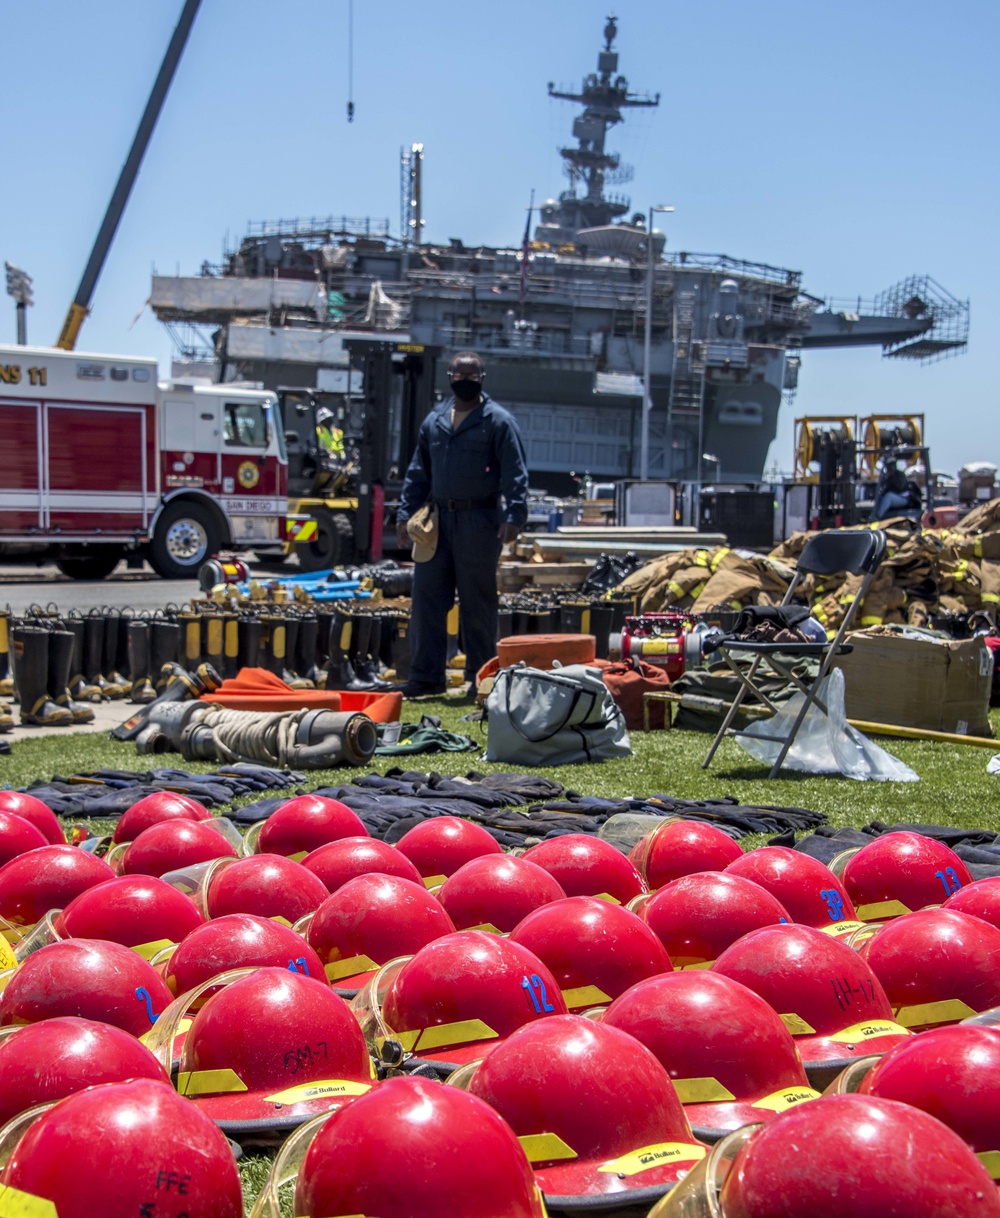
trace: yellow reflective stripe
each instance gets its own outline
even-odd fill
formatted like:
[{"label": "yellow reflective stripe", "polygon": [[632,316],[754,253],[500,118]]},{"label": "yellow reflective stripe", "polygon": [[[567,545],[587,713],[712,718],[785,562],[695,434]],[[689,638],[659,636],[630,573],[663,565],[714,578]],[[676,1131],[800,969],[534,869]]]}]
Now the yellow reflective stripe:
[{"label": "yellow reflective stripe", "polygon": [[890,917],[900,916],[912,912],[906,905],[897,900],[886,900],[858,906],[857,911],[858,917],[861,921],[868,922]]},{"label": "yellow reflective stripe", "polygon": [[602,1173],[612,1173],[624,1176],[630,1176],[655,1167],[659,1167],[673,1162],[682,1163],[691,1163],[699,1161],[707,1155],[707,1148],[701,1145],[673,1142],[648,1145],[601,1165],[597,1170]]},{"label": "yellow reflective stripe", "polygon": [[743,607],[742,601],[734,599],[729,602],[729,608],[730,608],[736,611],[741,611]]},{"label": "yellow reflective stripe", "polygon": [[267,1096],[265,1100],[276,1103],[292,1104],[330,1097],[353,1097],[367,1093],[371,1088],[371,1084],[345,1080],[323,1080],[310,1083],[300,1084]]},{"label": "yellow reflective stripe", "polygon": [[[974,553],[975,557],[982,557],[982,542],[981,537],[977,536],[974,542]],[[987,1152],[990,1153],[997,1153],[995,1152]]]},{"label": "yellow reflective stripe", "polygon": [[344,977],[362,973],[381,967],[367,955],[356,955],[327,963],[324,967],[325,974],[329,980],[337,980]]},{"label": "yellow reflective stripe", "polygon": [[594,984],[580,987],[563,990],[562,996],[568,1008],[594,1006],[612,1001],[611,997]]},{"label": "yellow reflective stripe", "polygon": [[426,1050],[454,1046],[497,1037],[498,1033],[481,1020],[474,1019],[433,1026],[422,1029],[413,1029],[394,1033],[393,1038],[399,1042],[406,1051]]},{"label": "yellow reflective stripe", "polygon": [[243,1092],[248,1090],[247,1086],[232,1069],[228,1068],[186,1072],[179,1072],[177,1079],[177,1090],[179,1094],[191,1096],[220,1093]]},{"label": "yellow reflective stripe", "polygon": [[9,1186],[0,1185],[0,1218],[58,1218],[58,1212],[54,1203],[50,1200]]},{"label": "yellow reflective stripe", "polygon": [[685,591],[676,581],[670,580],[667,586],[669,592],[677,599],[681,599],[685,594]]},{"label": "yellow reflective stripe", "polygon": [[577,1153],[560,1137],[556,1133],[546,1132],[541,1134],[527,1135],[521,1135],[518,1139],[531,1164],[569,1160],[577,1158]]},{"label": "yellow reflective stripe", "polygon": [[731,548],[722,547],[710,562],[710,569],[712,573],[715,573],[719,565],[728,554],[732,552]]},{"label": "yellow reflective stripe", "polygon": [[852,1044],[879,1038],[889,1035],[904,1035],[908,1034],[908,1029],[895,1022],[887,1020],[872,1020],[853,1025],[839,1032],[830,1035],[828,1039],[838,1042]]},{"label": "yellow reflective stripe", "polygon": [[953,999],[902,1007],[895,1012],[897,1021],[907,1029],[932,1024],[957,1022],[978,1013],[961,1000]]},{"label": "yellow reflective stripe", "polygon": [[709,568],[709,563],[708,552],[703,550],[697,550],[693,561],[693,565]]},{"label": "yellow reflective stripe", "polygon": [[982,592],[981,598],[984,603],[991,603],[1000,604],[1000,595],[993,593]]},{"label": "yellow reflective stripe", "polygon": [[866,615],[861,617],[860,621],[862,626],[867,626],[880,625],[884,622],[882,616],[872,615]]},{"label": "yellow reflective stripe", "polygon": [[956,579],[963,579],[968,570],[968,560],[962,559],[957,564],[953,576]]},{"label": "yellow reflective stripe", "polygon": [[774,1092],[752,1103],[752,1107],[777,1113],[785,1111],[790,1107],[801,1102],[819,1098],[821,1093],[809,1087],[798,1086]]},{"label": "yellow reflective stripe", "polygon": [[702,581],[693,587],[690,591],[691,596],[696,599],[703,591],[705,587],[705,581]]},{"label": "yellow reflective stripe", "polygon": [[704,1103],[734,1101],[736,1096],[716,1079],[711,1077],[698,1077],[671,1080],[682,1104]]},{"label": "yellow reflective stripe", "polygon": [[801,1017],[794,1013],[779,1014],[779,1017],[792,1035],[806,1035],[815,1034],[815,1029],[811,1026]]}]

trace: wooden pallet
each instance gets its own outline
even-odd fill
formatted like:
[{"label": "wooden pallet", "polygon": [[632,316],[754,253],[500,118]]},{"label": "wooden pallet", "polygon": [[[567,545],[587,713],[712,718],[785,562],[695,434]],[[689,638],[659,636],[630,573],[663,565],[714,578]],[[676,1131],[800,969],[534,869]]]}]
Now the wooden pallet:
[{"label": "wooden pallet", "polygon": [[527,586],[534,587],[580,586],[592,569],[593,562],[534,562],[502,563],[498,569],[498,579],[500,591],[515,591]]}]

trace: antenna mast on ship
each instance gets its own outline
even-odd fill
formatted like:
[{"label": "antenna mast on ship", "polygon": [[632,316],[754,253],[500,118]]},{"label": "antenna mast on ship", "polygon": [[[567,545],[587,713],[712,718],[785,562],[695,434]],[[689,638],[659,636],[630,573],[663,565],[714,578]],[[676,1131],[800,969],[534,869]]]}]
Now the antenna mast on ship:
[{"label": "antenna mast on ship", "polygon": [[[626,196],[605,196],[605,184],[623,184],[632,178],[631,168],[621,164],[619,156],[604,149],[608,130],[624,120],[623,109],[659,106],[660,95],[630,93],[627,78],[618,74],[618,52],[611,49],[617,33],[617,17],[609,15],[604,31],[605,46],[598,54],[598,72],[589,74],[584,80],[579,93],[560,90],[550,81],[547,92],[551,98],[571,101],[585,108],[576,118],[571,129],[578,146],[560,148],[570,179],[570,189],[560,195],[558,207],[551,216],[544,217],[548,224],[563,229],[560,240],[571,241],[580,229],[609,224],[629,211],[630,201]],[[554,233],[546,232],[545,238],[551,240]],[[584,188],[582,196],[577,192],[581,184]]]}]

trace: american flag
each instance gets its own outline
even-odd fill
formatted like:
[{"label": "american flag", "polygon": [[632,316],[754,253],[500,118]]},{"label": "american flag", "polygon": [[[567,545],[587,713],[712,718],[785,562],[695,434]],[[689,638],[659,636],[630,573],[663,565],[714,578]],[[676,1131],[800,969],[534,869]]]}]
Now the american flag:
[{"label": "american flag", "polygon": [[526,223],[522,242],[519,290],[519,303],[523,305],[525,299],[529,264],[530,242],[530,226],[533,207],[534,192],[532,189],[529,207],[527,212]]}]

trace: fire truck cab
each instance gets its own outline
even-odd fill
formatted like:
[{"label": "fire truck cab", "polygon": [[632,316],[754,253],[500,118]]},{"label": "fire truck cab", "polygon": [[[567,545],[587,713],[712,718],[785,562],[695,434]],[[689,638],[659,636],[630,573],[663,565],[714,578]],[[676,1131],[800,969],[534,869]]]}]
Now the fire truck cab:
[{"label": "fire truck cab", "polygon": [[255,552],[280,552],[286,536],[287,458],[274,394],[242,386],[157,382],[157,365],[153,359],[86,354],[44,348],[0,347],[0,544],[26,544],[52,556],[63,573],[79,578],[104,578],[125,555],[144,556],[161,576],[172,578],[194,577],[202,562],[220,549],[252,547]]}]

